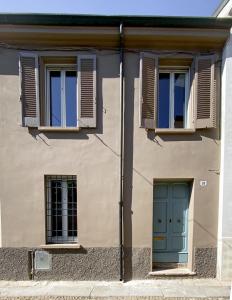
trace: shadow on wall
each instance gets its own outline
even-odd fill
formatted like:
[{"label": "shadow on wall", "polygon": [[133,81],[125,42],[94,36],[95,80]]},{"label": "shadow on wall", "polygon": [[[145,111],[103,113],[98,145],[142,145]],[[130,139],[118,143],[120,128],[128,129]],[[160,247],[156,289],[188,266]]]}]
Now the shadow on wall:
[{"label": "shadow on wall", "polygon": [[132,71],[128,72],[127,70],[129,69],[126,61],[125,66],[125,105],[125,111],[124,116],[125,122],[124,126],[125,130],[124,137],[124,172],[123,195],[124,202],[123,211],[124,240],[124,274],[125,280],[129,280],[133,278],[132,252],[132,216],[133,212],[132,209],[133,169],[133,147],[134,125],[134,86],[135,78],[138,78],[138,68],[134,71],[135,75]]},{"label": "shadow on wall", "polygon": [[215,141],[215,143],[219,143],[216,141],[220,138],[218,129],[197,129],[195,133],[187,134],[169,134],[165,133],[165,134],[160,133],[156,134],[154,130],[148,130],[147,133],[147,138],[153,142],[155,142],[157,145],[162,146],[159,142],[160,139],[164,142],[177,142],[182,141],[180,142],[202,141],[202,137],[206,137],[211,139]]},{"label": "shadow on wall", "polygon": [[19,67],[18,54],[16,50],[4,49],[0,48],[0,57],[1,55],[0,64],[0,75],[8,75],[18,76],[19,74]]}]

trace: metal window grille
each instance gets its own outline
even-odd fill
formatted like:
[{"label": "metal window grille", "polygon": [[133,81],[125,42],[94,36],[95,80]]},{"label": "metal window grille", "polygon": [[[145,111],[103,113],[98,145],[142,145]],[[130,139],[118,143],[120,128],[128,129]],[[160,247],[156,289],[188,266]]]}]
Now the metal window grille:
[{"label": "metal window grille", "polygon": [[46,204],[47,228],[47,243],[73,243],[77,242],[77,197],[76,176],[46,176],[46,195],[47,199]]}]

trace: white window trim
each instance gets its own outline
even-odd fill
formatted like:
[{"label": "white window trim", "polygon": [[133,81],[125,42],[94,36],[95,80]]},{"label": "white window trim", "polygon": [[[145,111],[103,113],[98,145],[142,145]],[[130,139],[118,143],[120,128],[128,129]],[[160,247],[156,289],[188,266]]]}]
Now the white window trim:
[{"label": "white window trim", "polygon": [[[169,127],[167,128],[161,128],[164,129],[169,130],[169,129],[173,130],[178,129],[188,129],[190,128],[189,123],[190,125],[189,107],[190,99],[190,88],[189,84],[190,76],[190,69],[188,68],[181,68],[177,67],[173,68],[163,67],[159,69],[159,74],[162,73],[170,74],[170,80],[169,101],[169,108],[170,106],[169,113]],[[176,74],[177,73],[184,73],[185,75],[185,97],[184,118],[184,127],[182,128],[175,128],[174,125],[174,74]],[[158,122],[158,110],[157,112],[157,124]],[[158,100],[159,102],[159,97]]]},{"label": "white window trim", "polygon": [[[78,98],[78,76],[77,65],[75,64],[46,64],[45,67],[46,72],[45,77],[46,75],[45,82],[45,122],[47,127],[70,128],[66,126],[66,113],[65,82],[65,72],[68,71],[76,71],[77,80],[76,89],[76,114],[77,118],[76,120],[76,124],[75,128],[79,126],[78,119],[78,107],[79,103]],[[52,126],[50,122],[50,91],[50,72],[52,71],[57,71],[61,72],[61,126]]]},{"label": "white window trim", "polygon": [[[52,225],[51,223],[52,215],[47,215],[47,231],[46,229],[47,241],[49,243],[61,243],[61,244],[70,242],[71,243],[75,243],[78,241],[78,237],[68,237],[68,213],[65,216],[64,211],[68,212],[67,192],[67,183],[68,177],[66,180],[62,179],[62,236],[54,236],[48,237],[47,232],[52,232]],[[51,181],[57,179],[49,178],[47,183],[49,187],[49,189],[47,189],[47,197],[48,205],[47,209],[51,212],[51,205],[52,201],[51,190]]]}]

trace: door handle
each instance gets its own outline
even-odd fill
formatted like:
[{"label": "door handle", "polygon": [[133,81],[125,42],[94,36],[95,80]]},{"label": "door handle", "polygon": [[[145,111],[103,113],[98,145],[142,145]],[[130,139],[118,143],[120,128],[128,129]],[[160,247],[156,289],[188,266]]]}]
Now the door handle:
[{"label": "door handle", "polygon": [[169,223],[173,222],[171,221],[173,220],[169,219]]},{"label": "door handle", "polygon": [[158,223],[162,223],[162,220],[160,219],[158,219]]}]

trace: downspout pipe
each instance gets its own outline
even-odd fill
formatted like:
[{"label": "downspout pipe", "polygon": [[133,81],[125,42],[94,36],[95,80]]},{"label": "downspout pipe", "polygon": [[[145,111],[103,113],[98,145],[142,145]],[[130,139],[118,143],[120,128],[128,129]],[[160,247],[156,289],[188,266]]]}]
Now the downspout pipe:
[{"label": "downspout pipe", "polygon": [[123,171],[124,163],[124,48],[123,41],[124,35],[123,24],[121,21],[119,29],[120,39],[120,191],[119,212],[119,227],[120,259],[120,281],[124,281],[124,258],[123,237],[123,183],[124,179],[123,177],[124,169]]}]

